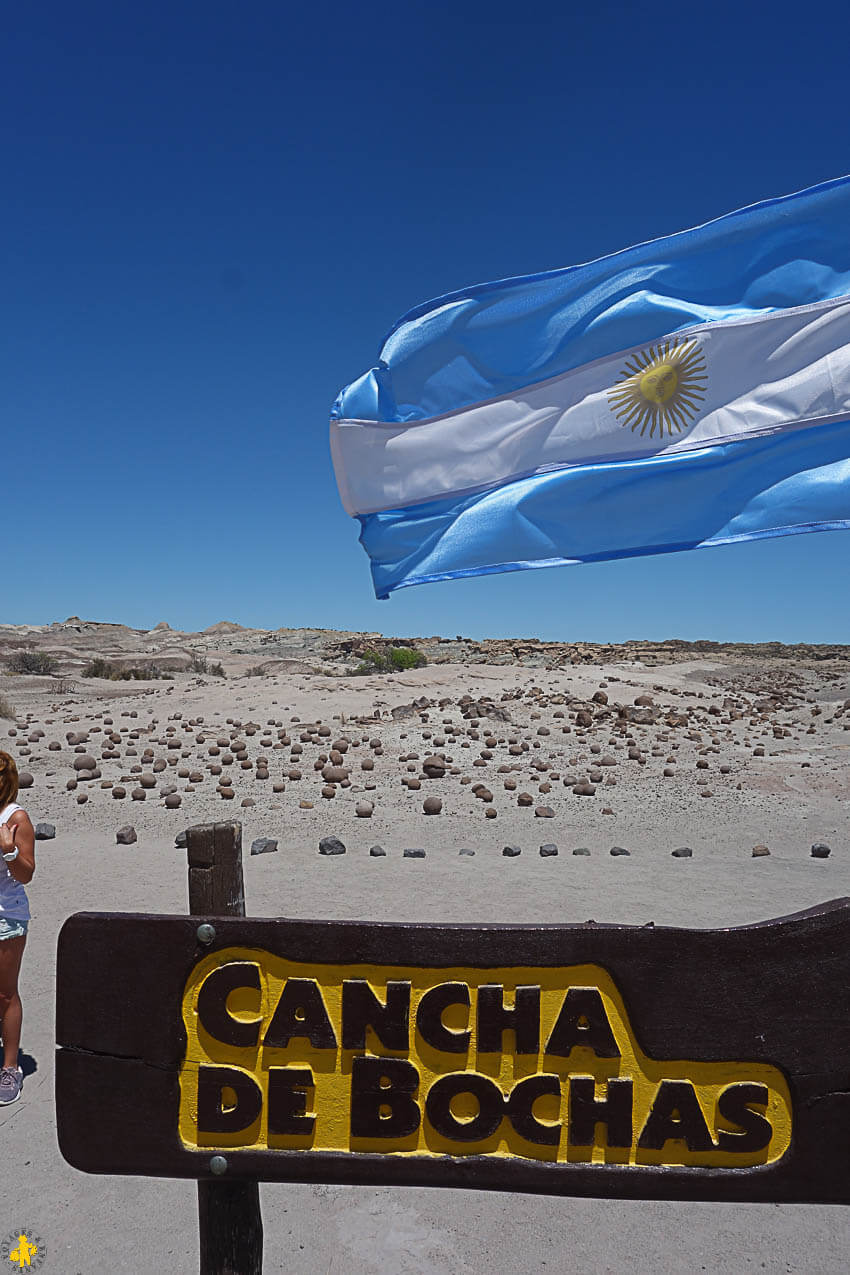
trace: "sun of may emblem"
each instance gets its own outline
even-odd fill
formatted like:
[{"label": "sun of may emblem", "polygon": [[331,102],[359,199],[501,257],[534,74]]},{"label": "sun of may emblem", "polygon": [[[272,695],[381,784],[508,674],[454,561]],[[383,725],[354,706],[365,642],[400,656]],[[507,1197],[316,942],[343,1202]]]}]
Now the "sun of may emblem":
[{"label": "sun of may emblem", "polygon": [[684,430],[695,419],[705,395],[706,371],[705,357],[696,340],[681,340],[672,338],[629,357],[617,383],[607,394],[611,408],[623,426],[654,436],[657,428],[660,435]]}]

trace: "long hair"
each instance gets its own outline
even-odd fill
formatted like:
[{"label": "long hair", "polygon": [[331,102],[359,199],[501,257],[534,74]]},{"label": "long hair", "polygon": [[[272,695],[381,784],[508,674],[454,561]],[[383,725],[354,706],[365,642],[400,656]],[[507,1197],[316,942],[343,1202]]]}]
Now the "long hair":
[{"label": "long hair", "polygon": [[0,809],[15,801],[19,788],[19,777],[16,762],[8,752],[0,751]]}]

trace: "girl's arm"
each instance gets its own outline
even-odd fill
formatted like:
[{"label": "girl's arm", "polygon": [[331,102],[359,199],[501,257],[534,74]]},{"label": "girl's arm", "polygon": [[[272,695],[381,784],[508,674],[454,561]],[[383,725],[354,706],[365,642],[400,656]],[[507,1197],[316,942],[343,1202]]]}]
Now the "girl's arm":
[{"label": "girl's arm", "polygon": [[33,826],[29,817],[24,811],[16,811],[4,825],[0,827],[0,850],[3,854],[11,853],[16,846],[19,852],[15,859],[4,864],[16,881],[25,885],[33,878],[35,867],[34,844],[35,840]]}]

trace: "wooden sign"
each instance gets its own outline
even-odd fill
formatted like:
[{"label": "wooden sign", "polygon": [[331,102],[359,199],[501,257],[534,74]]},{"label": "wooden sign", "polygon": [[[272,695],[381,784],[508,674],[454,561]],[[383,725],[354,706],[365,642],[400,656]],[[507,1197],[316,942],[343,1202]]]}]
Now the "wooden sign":
[{"label": "wooden sign", "polygon": [[86,913],[71,916],[58,937],[56,1090],[59,1143],[66,1161],[87,1172],[203,1178],[218,1170],[232,1179],[457,1186],[597,1196],[716,1200],[850,1202],[850,899],[755,926],[710,931],[612,926],[446,926]]}]

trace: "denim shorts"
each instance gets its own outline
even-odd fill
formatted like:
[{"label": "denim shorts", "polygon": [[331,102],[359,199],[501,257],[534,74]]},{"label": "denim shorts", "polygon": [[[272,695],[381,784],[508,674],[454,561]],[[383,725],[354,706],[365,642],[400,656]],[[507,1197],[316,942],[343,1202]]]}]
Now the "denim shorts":
[{"label": "denim shorts", "polygon": [[29,921],[22,919],[0,917],[0,940],[23,937],[27,934]]}]

